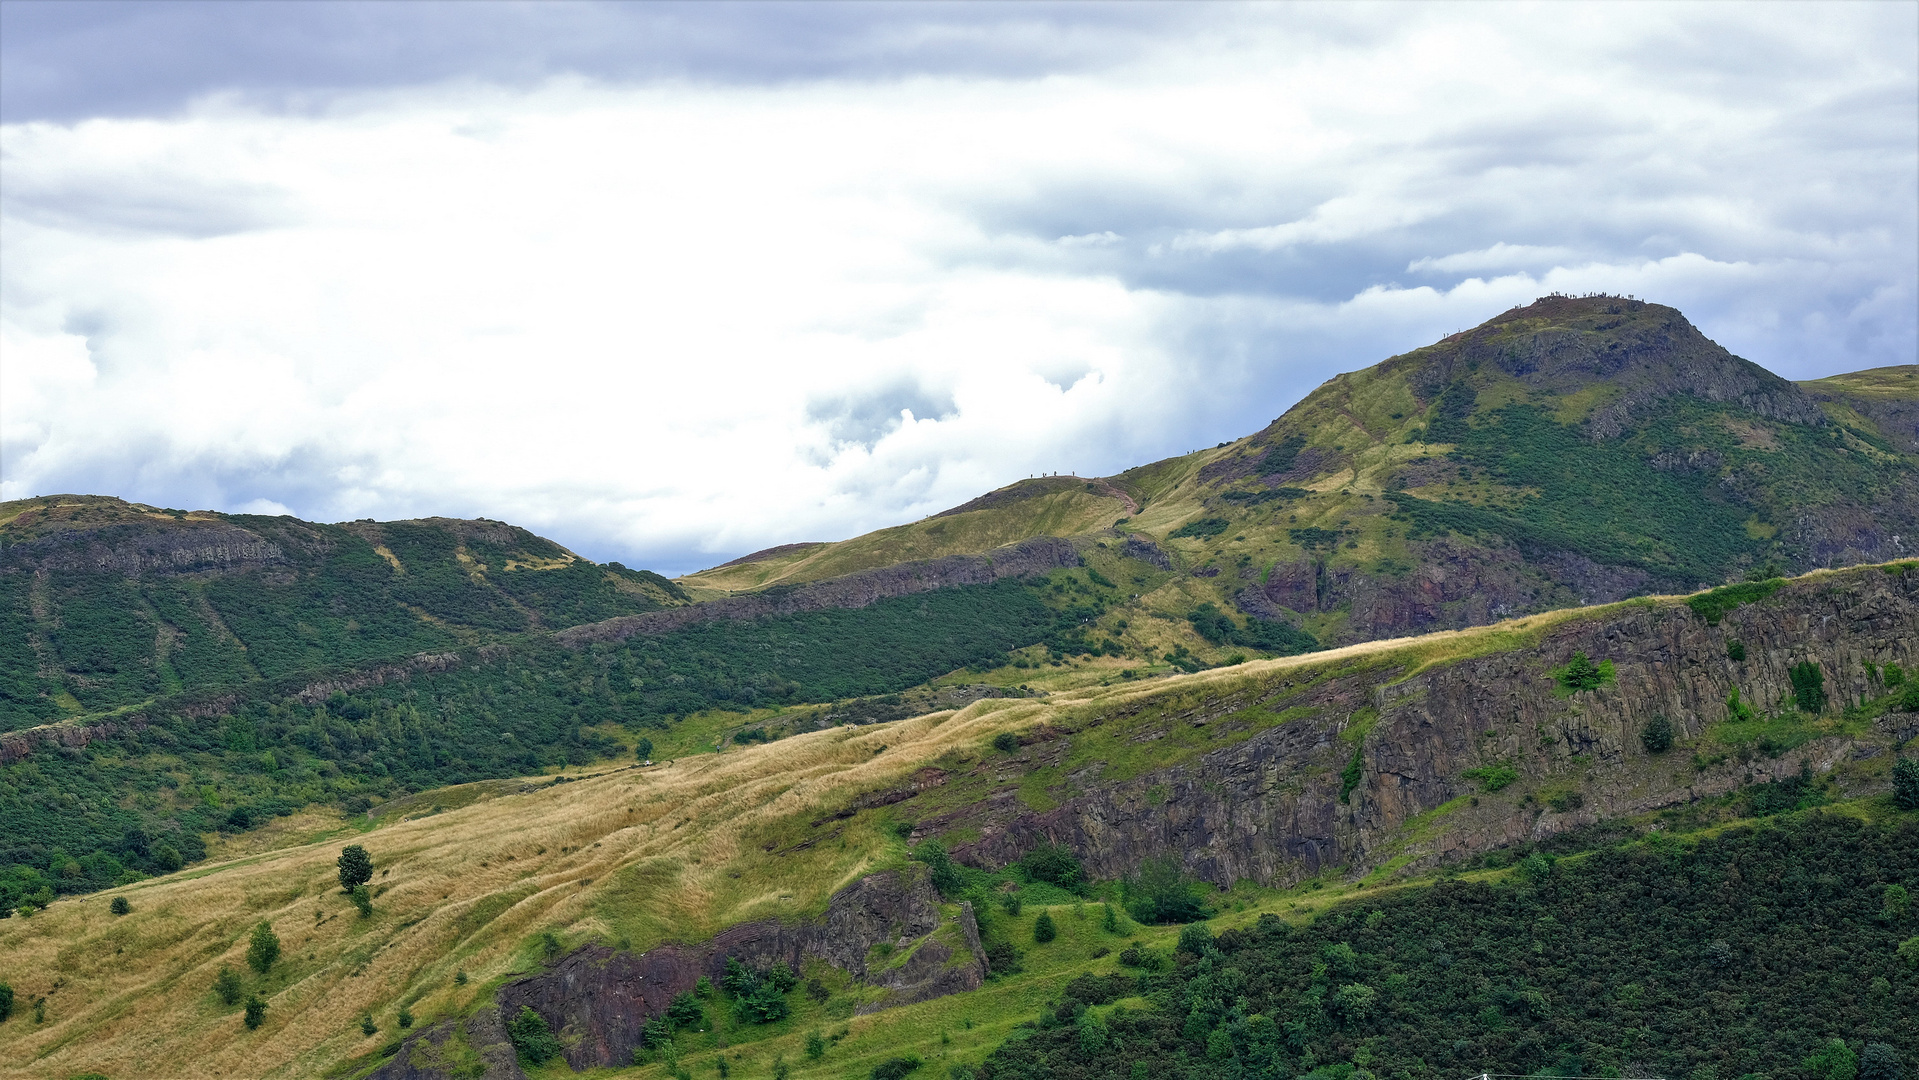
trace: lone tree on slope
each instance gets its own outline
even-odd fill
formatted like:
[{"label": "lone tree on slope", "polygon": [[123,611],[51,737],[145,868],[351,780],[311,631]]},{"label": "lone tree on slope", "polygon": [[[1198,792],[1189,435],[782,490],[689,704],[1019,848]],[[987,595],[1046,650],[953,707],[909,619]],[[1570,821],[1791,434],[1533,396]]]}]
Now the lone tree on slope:
[{"label": "lone tree on slope", "polygon": [[362,846],[357,844],[344,847],[337,861],[338,877],[344,892],[351,893],[356,887],[364,885],[371,880],[374,867],[370,856]]}]

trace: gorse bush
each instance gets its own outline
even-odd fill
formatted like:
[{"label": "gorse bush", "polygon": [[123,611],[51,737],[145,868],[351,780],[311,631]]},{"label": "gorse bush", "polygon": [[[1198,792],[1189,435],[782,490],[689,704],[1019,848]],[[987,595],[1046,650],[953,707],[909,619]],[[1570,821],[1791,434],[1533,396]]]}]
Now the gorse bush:
[{"label": "gorse bush", "polygon": [[1294,1080],[1330,1063],[1351,1061],[1360,1046],[1371,1052],[1365,1068],[1375,1076],[1487,1072],[1537,1076],[1596,1075],[1634,1063],[1651,1076],[1686,1077],[1713,1063],[1724,1080],[1750,1073],[1791,1078],[1838,1033],[1865,1045],[1919,1046],[1919,938],[1911,939],[1912,968],[1894,954],[1911,929],[1882,919],[1885,881],[1919,879],[1919,821],[1876,826],[1845,817],[1810,814],[1688,841],[1659,837],[1528,870],[1531,881],[1451,882],[1340,904],[1297,926],[1271,915],[1213,937],[1198,925],[1182,929],[1177,963],[1144,965],[1152,951],[1129,947],[1120,959],[1142,969],[1136,993],[1146,1004],[1104,1017],[1104,1039],[1088,1038],[1063,999],[988,1056],[980,1080],[1106,1080],[1142,1072],[1198,1080]]},{"label": "gorse bush", "polygon": [[267,1005],[262,999],[256,995],[247,997],[244,1011],[243,1022],[249,1030],[258,1029],[264,1022]]},{"label": "gorse bush", "polygon": [[1145,859],[1136,871],[1122,882],[1122,890],[1128,914],[1138,922],[1150,924],[1196,921],[1207,917],[1206,907],[1197,895],[1197,885],[1185,875],[1177,860],[1169,855]]},{"label": "gorse bush", "polygon": [[1898,808],[1907,811],[1919,810],[1919,761],[1901,756],[1893,765],[1891,776],[1894,801]]},{"label": "gorse bush", "polygon": [[1591,690],[1614,681],[1614,666],[1610,660],[1595,664],[1582,652],[1575,652],[1568,664],[1552,672],[1560,686],[1570,691]]},{"label": "gorse bush", "polygon": [[123,896],[114,896],[110,904],[110,909],[111,913],[117,916],[121,916],[131,913],[131,907],[129,901]]},{"label": "gorse bush", "polygon": [[1827,701],[1823,671],[1819,665],[1810,661],[1803,661],[1789,668],[1789,676],[1797,705],[1801,711],[1818,714],[1823,711]]},{"label": "gorse bush", "polygon": [[221,965],[213,984],[213,989],[224,1005],[231,1006],[240,1002],[245,989],[240,977],[230,966]]},{"label": "gorse bush", "polygon": [[1654,754],[1662,754],[1671,749],[1674,741],[1674,729],[1670,720],[1662,714],[1654,717],[1641,729],[1640,739],[1647,752]]},{"label": "gorse bush", "polygon": [[518,1015],[507,1024],[507,1034],[523,1064],[537,1066],[558,1056],[562,1048],[545,1019],[528,1006],[522,1006]]},{"label": "gorse bush", "polygon": [[1035,921],[1033,934],[1035,942],[1043,944],[1053,941],[1057,936],[1057,927],[1049,912],[1042,911]]}]

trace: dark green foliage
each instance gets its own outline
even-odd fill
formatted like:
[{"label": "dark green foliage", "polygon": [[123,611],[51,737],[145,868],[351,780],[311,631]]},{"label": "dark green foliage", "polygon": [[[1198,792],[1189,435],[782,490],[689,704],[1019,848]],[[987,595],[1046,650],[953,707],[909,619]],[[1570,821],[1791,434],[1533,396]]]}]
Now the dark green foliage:
[{"label": "dark green foliage", "polygon": [[1208,538],[1219,535],[1232,526],[1228,519],[1216,517],[1207,517],[1190,522],[1169,533],[1168,538]]},{"label": "dark green foliage", "polygon": [[698,1028],[704,1025],[705,1014],[698,998],[693,993],[683,993],[673,998],[662,1017],[675,1029],[688,1028]]},{"label": "dark green foliage", "polygon": [[1002,752],[1011,753],[1019,750],[1020,742],[1018,736],[1011,732],[1001,732],[995,736],[992,742],[993,747]]},{"label": "dark green foliage", "polygon": [[804,1051],[809,1060],[818,1061],[823,1057],[826,1049],[826,1043],[819,1030],[815,1029],[808,1032],[804,1044]]},{"label": "dark green foliage", "polygon": [[10,984],[4,981],[0,981],[0,1024],[11,1018],[14,1006],[15,993]]},{"label": "dark green foliage", "polygon": [[1236,490],[1222,493],[1221,498],[1228,501],[1258,505],[1270,501],[1300,499],[1312,493],[1308,490],[1294,487],[1280,487],[1275,489],[1254,491]]},{"label": "dark green foliage", "polygon": [[1317,527],[1303,527],[1287,529],[1289,539],[1300,546],[1309,550],[1320,548],[1330,548],[1336,545],[1344,533],[1337,530],[1329,530]]},{"label": "dark green foliage", "polygon": [[[1717,625],[1726,613],[1744,604],[1757,602],[1770,596],[1785,584],[1782,579],[1773,578],[1755,582],[1742,582],[1713,589],[1688,598],[1687,605],[1710,624]],[[1744,647],[1740,644],[1739,655],[1732,655],[1732,644],[1728,645],[1729,656],[1736,660],[1744,660]]]},{"label": "dark green foliage", "polygon": [[1353,756],[1342,770],[1339,798],[1340,803],[1348,803],[1352,792],[1357,788],[1363,777],[1363,747],[1355,747]]},{"label": "dark green foliage", "polygon": [[1117,913],[1110,903],[1103,903],[1102,908],[1102,929],[1108,933],[1118,933],[1120,929]]},{"label": "dark green foliage", "polygon": [[1906,674],[1900,665],[1889,661],[1883,668],[1882,681],[1886,688],[1890,690],[1897,689],[1903,686],[1906,681]]},{"label": "dark green foliage", "polygon": [[131,913],[131,906],[128,900],[123,896],[115,896],[110,903],[110,909],[111,913],[117,916],[125,915]]},{"label": "dark green foliage", "polygon": [[1053,941],[1057,935],[1057,927],[1049,912],[1042,911],[1035,921],[1033,934],[1035,942],[1042,944]]},{"label": "dark green foliage", "polygon": [[1084,875],[1080,862],[1066,846],[1045,842],[1027,853],[1015,866],[1019,874],[1028,881],[1049,883],[1075,892],[1084,885]]},{"label": "dark green foliage", "polygon": [[1605,661],[1595,664],[1582,652],[1576,652],[1565,666],[1553,670],[1552,674],[1562,688],[1572,691],[1592,690],[1614,680],[1614,667],[1611,661]]},{"label": "dark green foliage", "polygon": [[1827,701],[1823,671],[1818,664],[1810,661],[1802,661],[1788,670],[1798,708],[1802,711],[1817,714],[1823,711]]},{"label": "dark green foliage", "polygon": [[1919,711],[1919,679],[1908,678],[1905,682],[1902,690],[1896,702],[1898,708],[1903,711]]},{"label": "dark green foliage", "polygon": [[409,1008],[403,1005],[398,1011],[396,1018],[399,1027],[403,1029],[408,1029],[413,1025],[414,1017]]},{"label": "dark green foliage", "polygon": [[1742,642],[1735,640],[1729,640],[1726,649],[1728,658],[1736,662],[1743,662],[1746,658],[1746,649]]},{"label": "dark green foliage", "polygon": [[1674,728],[1670,720],[1662,714],[1655,716],[1642,727],[1640,734],[1642,745],[1650,754],[1662,754],[1671,749],[1674,741]]},{"label": "dark green foliage", "polygon": [[371,881],[373,874],[374,864],[369,854],[362,845],[355,844],[344,847],[336,862],[338,879],[343,891],[348,892]]},{"label": "dark green foliage", "polygon": [[871,1073],[871,1080],[901,1080],[922,1065],[921,1059],[915,1055],[908,1055],[890,1058],[875,1066]]},{"label": "dark green foliage", "polygon": [[1891,776],[1894,802],[1902,810],[1912,811],[1919,810],[1919,761],[1902,756],[1894,763]]},{"label": "dark green foliage", "polygon": [[1010,941],[1003,937],[994,936],[982,938],[982,947],[987,959],[989,974],[995,976],[1020,973],[1023,969],[1021,962],[1021,953]]},{"label": "dark green foliage", "polygon": [[268,923],[262,922],[255,926],[251,933],[247,953],[247,959],[249,966],[262,975],[267,974],[281,956],[281,942]]},{"label": "dark green foliage", "polygon": [[[1884,881],[1919,876],[1919,825],[1871,826],[1848,818],[1807,816],[1732,830],[1690,846],[1658,838],[1559,863],[1525,885],[1451,882],[1342,905],[1301,927],[1270,916],[1219,936],[1207,961],[1199,941],[1181,942],[1181,961],[1138,980],[1149,1007],[1108,1015],[1104,1041],[1088,1040],[1053,1007],[989,1056],[981,1080],[1101,1080],[1141,1073],[1199,1080],[1288,1080],[1308,1074],[1328,1080],[1344,1073],[1312,1070],[1369,1048],[1368,1070],[1378,1077],[1474,1074],[1697,1076],[1709,1064],[1721,1075],[1829,1076],[1802,1064],[1840,1034],[1858,1044],[1919,1045],[1919,970],[1891,961],[1899,931],[1878,918]],[[1862,992],[1879,977],[1890,990]]]},{"label": "dark green foliage", "polygon": [[371,1036],[377,1034],[379,1030],[370,1014],[365,1014],[360,1023],[360,1029],[365,1036]]},{"label": "dark green foliage", "polygon": [[1207,955],[1216,950],[1216,939],[1208,926],[1203,923],[1192,923],[1183,927],[1177,940],[1176,951],[1199,957]]},{"label": "dark green foliage", "polygon": [[635,745],[635,756],[637,760],[650,760],[652,756],[653,744],[649,738],[641,737]]},{"label": "dark green foliage", "polygon": [[1249,619],[1244,627],[1214,604],[1209,602],[1201,604],[1188,618],[1196,632],[1215,645],[1239,645],[1281,655],[1294,655],[1315,650],[1320,646],[1313,635],[1283,622]]},{"label": "dark green foliage", "polygon": [[1479,784],[1481,790],[1487,793],[1495,793],[1516,782],[1519,777],[1517,769],[1509,765],[1499,764],[1464,770],[1462,776]]},{"label": "dark green foliage", "polygon": [[1023,903],[1022,896],[1016,891],[1008,891],[1001,894],[1001,908],[1010,916],[1017,917],[1021,914]]},{"label": "dark green foliage", "polygon": [[1473,432],[1466,422],[1476,403],[1476,392],[1465,380],[1451,382],[1441,393],[1433,406],[1424,441],[1435,443],[1465,443]]},{"label": "dark green foliage", "polygon": [[1267,475],[1285,472],[1293,466],[1298,454],[1305,446],[1304,438],[1295,434],[1270,444],[1258,467],[1260,474]]},{"label": "dark green foliage", "polygon": [[1858,1070],[1858,1057],[1842,1038],[1831,1038],[1800,1062],[1800,1068],[1820,1080],[1855,1080]]},{"label": "dark green foliage", "polygon": [[1196,894],[1198,886],[1185,875],[1177,860],[1169,855],[1146,859],[1136,871],[1123,882],[1126,911],[1136,921],[1149,924],[1189,922],[1206,918],[1208,911]]},{"label": "dark green foliage", "polygon": [[[1766,549],[1745,532],[1745,521],[1839,502],[1872,505],[1892,497],[1898,471],[1835,449],[1827,430],[1766,421],[1781,443],[1771,451],[1744,446],[1720,421],[1737,411],[1682,395],[1668,399],[1635,420],[1635,429],[1615,439],[1591,439],[1577,427],[1557,423],[1548,410],[1529,404],[1514,404],[1453,419],[1468,390],[1462,387],[1454,404],[1442,404],[1427,432],[1428,441],[1456,443],[1452,458],[1506,487],[1536,491],[1498,507],[1424,500],[1394,492],[1387,496],[1414,525],[1414,536],[1450,531],[1503,537],[1530,553],[1575,552],[1606,564],[1637,566],[1674,585],[1716,582]],[[1718,470],[1660,469],[1654,459],[1679,449],[1709,452],[1723,463]],[[1740,477],[1738,486],[1721,485],[1723,476]]]},{"label": "dark green foliage", "polygon": [[264,1022],[267,1007],[266,1002],[256,995],[250,995],[246,1000],[243,1018],[244,1025],[250,1030],[258,1029]]},{"label": "dark green foliage", "polygon": [[931,883],[942,895],[951,898],[956,897],[964,887],[964,881],[957,867],[942,844],[934,839],[927,839],[914,849],[911,858],[926,864],[929,868]]},{"label": "dark green foliage", "polygon": [[1857,1080],[1905,1080],[1904,1060],[1895,1048],[1883,1042],[1871,1042],[1864,1047],[1858,1061]]},{"label": "dark green foliage", "polygon": [[1809,762],[1802,760],[1798,774],[1768,783],[1750,785],[1741,791],[1748,815],[1767,816],[1807,809],[1825,804],[1830,800],[1812,775]]},{"label": "dark green foliage", "polygon": [[523,1006],[518,1015],[507,1024],[508,1035],[522,1063],[537,1066],[559,1055],[561,1047],[546,1020],[528,1006]]},{"label": "dark green foliage", "polygon": [[372,913],[371,897],[367,888],[364,884],[354,886],[349,892],[348,896],[357,909],[362,918],[370,917]]},{"label": "dark green foliage", "polygon": [[213,984],[214,991],[223,1004],[230,1006],[237,1004],[241,999],[244,989],[240,976],[230,967],[223,964],[220,969]]},{"label": "dark green foliage", "polygon": [[785,1018],[790,1010],[784,995],[797,985],[797,976],[785,964],[776,964],[765,972],[754,971],[730,957],[726,961],[721,986],[733,999],[732,1005],[735,1018],[738,1022],[760,1024],[774,1022]]}]

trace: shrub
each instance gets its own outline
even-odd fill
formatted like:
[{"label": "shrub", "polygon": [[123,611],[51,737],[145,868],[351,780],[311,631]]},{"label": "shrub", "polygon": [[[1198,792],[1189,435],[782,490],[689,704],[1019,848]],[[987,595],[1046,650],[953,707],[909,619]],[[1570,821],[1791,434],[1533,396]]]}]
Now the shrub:
[{"label": "shrub", "polygon": [[261,975],[266,975],[281,956],[281,942],[268,923],[262,921],[252,930],[247,955],[248,965]]},{"label": "shrub", "polygon": [[1743,662],[1746,658],[1746,650],[1742,642],[1734,639],[1727,642],[1726,650],[1728,658],[1736,662]]},{"label": "shrub", "polygon": [[901,1080],[910,1073],[920,1067],[923,1061],[916,1055],[908,1055],[890,1058],[876,1066],[871,1073],[871,1080]]},{"label": "shrub", "polygon": [[936,840],[928,839],[916,847],[910,858],[925,864],[929,868],[931,883],[941,894],[950,897],[957,895],[964,887],[963,878],[942,844]]},{"label": "shrub", "polygon": [[257,1029],[263,1024],[267,1007],[265,1002],[256,995],[250,995],[246,1001],[243,1021],[246,1027],[250,1030]]},{"label": "shrub", "polygon": [[983,940],[982,945],[987,961],[989,974],[996,975],[1014,974],[1023,970],[1020,951],[1007,939],[1000,937],[994,937]]},{"label": "shrub", "polygon": [[1035,942],[1043,944],[1053,941],[1057,935],[1056,925],[1049,912],[1042,911],[1035,922],[1033,934]]},{"label": "shrub", "polygon": [[346,845],[337,860],[338,878],[343,892],[350,893],[358,886],[363,886],[371,880],[374,867],[373,861],[362,845]]},{"label": "shrub", "polygon": [[353,887],[349,893],[349,897],[363,918],[371,916],[372,912],[371,898],[368,890],[364,883]]},{"label": "shrub", "polygon": [[377,1034],[379,1030],[370,1014],[364,1014],[359,1026],[364,1036],[371,1036]]},{"label": "shrub", "polygon": [[1484,793],[1495,793],[1517,781],[1519,774],[1516,768],[1508,765],[1501,764],[1492,766],[1484,766],[1466,770],[1461,774],[1464,778],[1477,782]]},{"label": "shrub", "polygon": [[123,896],[115,896],[110,903],[110,909],[111,913],[117,916],[122,916],[130,913],[131,909],[129,901]]},{"label": "shrub", "polygon": [[1902,810],[1919,810],[1919,762],[1909,758],[1900,757],[1894,764],[1892,771],[1892,782],[1894,803]]},{"label": "shrub", "polygon": [[1120,929],[1116,912],[1110,903],[1103,903],[1102,929],[1109,933],[1119,933]]},{"label": "shrub", "polygon": [[650,760],[653,752],[653,745],[650,739],[643,737],[637,742],[635,749],[635,756],[637,760]]},{"label": "shrub", "polygon": [[1674,741],[1674,730],[1671,722],[1665,715],[1656,715],[1641,730],[1640,739],[1645,749],[1652,754],[1662,754],[1671,749]]},{"label": "shrub", "polygon": [[662,1017],[674,1028],[696,1028],[702,1025],[705,1017],[703,1009],[697,997],[691,993],[683,993],[673,998]]},{"label": "shrub", "polygon": [[809,1059],[816,1061],[822,1058],[826,1049],[826,1043],[819,1030],[815,1028],[807,1034],[804,1044],[804,1051]]},{"label": "shrub", "polygon": [[14,991],[10,984],[0,980],[0,1023],[7,1021],[12,1015],[14,1004]]},{"label": "shrub", "polygon": [[1062,845],[1048,843],[1041,845],[1030,852],[1017,864],[1020,871],[1028,880],[1049,883],[1070,890],[1076,890],[1083,884],[1083,870],[1079,861],[1068,848]]},{"label": "shrub", "polygon": [[1919,678],[1906,679],[1902,692],[1897,700],[1897,707],[1903,711],[1919,711]]},{"label": "shrub", "polygon": [[1378,992],[1368,985],[1355,983],[1341,986],[1333,996],[1333,1005],[1342,1018],[1351,1023],[1361,1022],[1370,1017],[1376,1008]]},{"label": "shrub", "polygon": [[1889,662],[1884,665],[1882,677],[1883,684],[1890,690],[1900,688],[1906,681],[1906,676],[1901,666],[1895,662]]},{"label": "shrub", "polygon": [[230,966],[222,965],[213,984],[214,991],[225,1005],[230,1006],[237,1004],[241,999],[244,988],[240,977]]},{"label": "shrub", "polygon": [[1182,928],[1178,938],[1177,951],[1197,956],[1203,956],[1213,951],[1216,946],[1215,939],[1205,923],[1192,923]]},{"label": "shrub", "polygon": [[1124,880],[1123,887],[1127,911],[1137,922],[1150,923],[1191,922],[1205,918],[1207,913],[1203,903],[1195,896],[1194,885],[1184,874],[1178,862],[1171,855],[1145,860],[1136,872]]},{"label": "shrub", "polygon": [[[528,1006],[523,1006],[518,1015],[507,1025],[509,1038],[523,1063],[538,1066],[560,1054],[560,1045],[546,1021]],[[370,1017],[365,1024],[371,1025]]]},{"label": "shrub", "polygon": [[1169,533],[1169,538],[1208,538],[1219,535],[1226,531],[1231,524],[1227,519],[1218,517],[1209,517],[1192,521]]},{"label": "shrub", "polygon": [[1728,720],[1736,722],[1748,722],[1753,720],[1757,717],[1752,708],[1741,700],[1739,689],[1734,685],[1726,702],[1728,713]]},{"label": "shrub", "polygon": [[401,1029],[410,1029],[415,1019],[409,1008],[403,1006],[398,1010],[397,1019],[398,1024]]},{"label": "shrub", "polygon": [[1566,666],[1552,670],[1553,676],[1563,688],[1572,691],[1595,689],[1614,680],[1614,665],[1608,660],[1595,665],[1584,653],[1576,651]]},{"label": "shrub", "polygon": [[1012,891],[1002,894],[1001,901],[1002,908],[1008,915],[1016,917],[1021,914],[1022,906],[1022,900],[1018,892]]},{"label": "shrub", "polygon": [[777,1054],[773,1063],[773,1080],[787,1080],[790,1073],[790,1066],[785,1060],[783,1054]]},{"label": "shrub", "polygon": [[468,976],[464,969],[460,969],[456,973],[454,981],[458,985],[465,986],[468,981]]},{"label": "shrub", "polygon": [[991,744],[994,748],[1003,752],[1010,753],[1017,751],[1021,745],[1018,736],[1011,732],[1002,732],[994,737]]},{"label": "shrub", "polygon": [[156,867],[163,873],[169,873],[177,871],[184,866],[184,859],[178,850],[171,845],[161,844],[153,849],[153,857]]},{"label": "shrub", "polygon": [[1784,581],[1776,577],[1763,580],[1739,583],[1718,588],[1690,597],[1687,601],[1688,606],[1711,625],[1718,625],[1725,614],[1743,604],[1757,602],[1768,597],[1784,585]]},{"label": "shrub", "polygon": [[1827,701],[1822,668],[1812,661],[1803,661],[1789,669],[1789,676],[1798,706],[1801,711],[1817,714],[1823,711]]},{"label": "shrub", "polygon": [[1352,792],[1358,785],[1363,777],[1363,747],[1355,747],[1352,757],[1341,773],[1341,788],[1338,799],[1342,803],[1347,803]]}]

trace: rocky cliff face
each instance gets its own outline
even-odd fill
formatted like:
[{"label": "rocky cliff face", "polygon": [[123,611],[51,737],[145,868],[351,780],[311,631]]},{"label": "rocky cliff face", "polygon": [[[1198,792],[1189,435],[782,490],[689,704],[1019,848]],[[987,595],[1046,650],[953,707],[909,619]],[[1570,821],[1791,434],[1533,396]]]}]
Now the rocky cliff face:
[{"label": "rocky cliff face", "polygon": [[1057,538],[1039,537],[1002,547],[982,556],[950,556],[942,559],[903,563],[792,587],[774,587],[761,592],[710,601],[685,608],[622,617],[567,629],[555,635],[561,642],[575,646],[597,641],[620,641],[636,634],[664,634],[694,623],[718,620],[744,620],[822,610],[862,608],[880,600],[953,586],[985,584],[1004,579],[1040,575],[1054,569],[1080,565],[1080,558],[1072,542]]},{"label": "rocky cliff face", "polygon": [[[798,971],[807,958],[822,960],[850,974],[859,984],[884,991],[882,996],[859,1006],[863,1013],[979,988],[987,969],[971,909],[966,905],[944,934],[938,895],[930,886],[924,866],[866,876],[833,897],[823,918],[814,922],[761,921],[732,927],[701,945],[664,945],[639,954],[593,945],[569,954],[549,971],[511,983],[499,990],[497,1013],[484,1010],[468,1023],[484,1026],[532,1007],[560,1037],[567,1062],[575,1069],[630,1065],[646,1022],[662,1014],[674,997],[693,990],[701,975],[718,983],[729,957],[754,968],[783,962]],[[452,1075],[439,1065],[448,1057],[441,1049],[453,1028],[423,1030],[403,1044],[393,1059],[371,1074],[379,1080],[442,1080]],[[514,1074],[488,1071],[489,1080]],[[890,946],[877,961],[880,944]]]},{"label": "rocky cliff face", "polygon": [[[1797,579],[1764,601],[1740,607],[1712,626],[1682,603],[1649,601],[1565,622],[1531,647],[1441,664],[1408,677],[1392,652],[1358,656],[1342,667],[1286,669],[1269,681],[1165,719],[1162,726],[1237,723],[1242,710],[1306,710],[1306,717],[1271,728],[1193,761],[1108,784],[1092,766],[1058,787],[1059,806],[1043,813],[1027,809],[1009,787],[992,799],[920,821],[925,834],[977,829],[979,840],[955,846],[955,856],[980,865],[1003,865],[1045,840],[1070,845],[1095,877],[1120,877],[1149,857],[1172,854],[1196,877],[1224,886],[1240,878],[1285,885],[1334,867],[1359,875],[1403,854],[1415,867],[1568,831],[1600,821],[1675,806],[1799,772],[1802,760],[1818,772],[1887,755],[1895,741],[1919,735],[1919,713],[1889,713],[1863,729],[1830,719],[1805,731],[1810,740],[1780,756],[1718,742],[1706,729],[1726,719],[1731,689],[1765,713],[1791,695],[1790,667],[1809,660],[1820,667],[1835,710],[1857,705],[1876,692],[1865,665],[1919,665],[1919,568],[1893,575],[1875,567]],[[1567,693],[1549,673],[1577,652],[1614,665],[1614,680],[1597,689]],[[1074,736],[1055,734],[1022,750],[1024,769],[1058,766]],[[1649,755],[1638,734],[1657,715],[1672,721],[1680,743],[1664,755]],[[1497,793],[1481,790],[1466,770],[1502,766],[1515,769],[1517,781]],[[1358,752],[1359,780],[1342,800],[1343,774]],[[1727,656],[1734,640],[1744,646],[1743,662]]]}]

